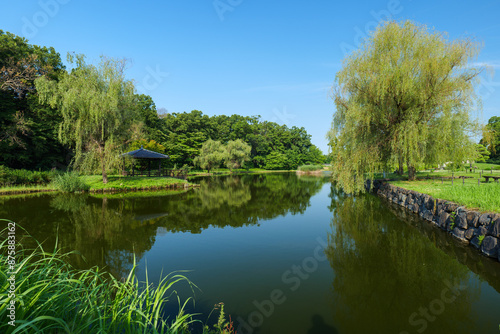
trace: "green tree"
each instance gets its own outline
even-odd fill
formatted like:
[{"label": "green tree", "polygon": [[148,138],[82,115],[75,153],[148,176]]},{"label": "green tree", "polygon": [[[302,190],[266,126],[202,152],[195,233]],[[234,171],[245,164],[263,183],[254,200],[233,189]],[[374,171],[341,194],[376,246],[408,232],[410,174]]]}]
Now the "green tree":
[{"label": "green tree", "polygon": [[485,132],[482,139],[481,138],[480,144],[484,145],[490,153],[489,162],[500,163],[500,117],[494,116],[489,119],[488,123],[485,128]]},{"label": "green tree", "polygon": [[162,143],[165,147],[167,152],[170,157],[169,162],[172,164],[183,165],[185,164],[192,165],[194,158],[199,155],[202,144],[209,138],[216,140],[217,138],[211,136],[212,128],[209,116],[203,115],[201,111],[194,110],[190,112],[166,114],[161,119],[161,129],[166,138]]},{"label": "green tree", "polygon": [[75,166],[84,171],[102,170],[103,183],[107,183],[107,170],[118,164],[120,160],[117,153],[121,145],[126,142],[125,138],[134,138],[129,133],[133,123],[137,121],[138,116],[133,107],[134,99],[134,87],[131,81],[124,80],[124,62],[102,57],[98,67],[86,63],[83,55],[72,56],[68,54],[68,62],[72,64],[76,63],[76,67],[69,73],[65,73],[58,83],[44,76],[35,81],[41,102],[57,108],[61,111],[63,119],[59,129],[59,138],[64,143],[75,147]]},{"label": "green tree", "polygon": [[406,163],[410,180],[414,179],[418,165],[451,161],[459,163],[475,156],[475,146],[470,136],[480,129],[478,122],[472,120],[469,114],[479,100],[474,93],[474,84],[483,68],[472,67],[468,61],[477,56],[480,46],[471,39],[448,40],[445,34],[429,31],[427,27],[408,21],[401,23],[391,21],[384,23],[354,52],[344,61],[343,68],[336,76],[333,96],[337,110],[335,114],[330,139],[333,156],[333,177],[346,192],[364,191],[364,180],[375,172],[398,164],[400,173]]},{"label": "green tree", "polygon": [[156,106],[151,96],[140,94],[141,95],[135,94],[135,105],[140,115],[143,122],[145,132],[148,140],[153,140],[157,142],[161,142],[165,140],[165,134],[161,131],[160,120],[156,108]]},{"label": "green tree", "polygon": [[43,47],[29,44],[26,39],[0,30],[0,163],[13,168],[42,168],[46,169],[56,166],[60,167],[64,160],[66,151],[57,138],[57,127],[61,119],[59,110],[40,105],[36,93],[34,80],[42,75],[46,75],[55,80],[65,70],[59,55],[53,48]]},{"label": "green tree", "polygon": [[288,168],[289,162],[286,155],[280,152],[274,151],[272,152],[266,156],[265,163],[265,169],[272,170],[284,170]]},{"label": "green tree", "polygon": [[162,153],[162,155],[165,151],[165,147],[154,140],[150,140],[148,141],[145,139],[134,140],[129,146],[128,149],[130,151],[136,150],[142,148],[155,152]]},{"label": "green tree", "polygon": [[240,168],[245,162],[250,160],[250,155],[251,149],[250,145],[249,145],[240,139],[233,141],[229,141],[225,146],[226,150],[225,163],[232,173],[233,168],[234,169]]},{"label": "green tree", "polygon": [[198,166],[203,169],[207,169],[209,174],[211,169],[217,168],[223,163],[227,155],[226,148],[222,145],[220,141],[215,141],[210,139],[203,144],[200,151],[200,155],[194,159],[194,164]]},{"label": "green tree", "polygon": [[478,162],[486,162],[490,157],[490,153],[486,148],[486,147],[481,144],[477,144],[477,148],[478,154],[476,160]]}]

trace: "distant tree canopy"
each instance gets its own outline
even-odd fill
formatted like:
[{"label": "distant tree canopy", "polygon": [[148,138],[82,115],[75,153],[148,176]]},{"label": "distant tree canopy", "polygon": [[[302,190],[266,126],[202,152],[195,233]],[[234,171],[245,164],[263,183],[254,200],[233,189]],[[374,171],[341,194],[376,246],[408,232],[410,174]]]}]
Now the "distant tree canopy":
[{"label": "distant tree canopy", "polygon": [[459,163],[477,156],[476,145],[470,138],[480,129],[479,123],[471,119],[470,114],[481,103],[474,93],[474,84],[483,68],[472,67],[469,61],[479,54],[479,45],[470,39],[448,40],[445,34],[431,31],[425,26],[408,21],[401,23],[391,21],[381,24],[372,35],[364,41],[360,48],[344,60],[343,67],[336,75],[333,97],[337,109],[330,134],[330,144],[332,151],[333,177],[346,192],[364,191],[364,180],[373,173],[396,165],[402,174],[404,163],[408,168],[409,179],[415,179],[416,168],[423,164],[435,164],[447,161]]},{"label": "distant tree canopy", "polygon": [[285,125],[260,120],[260,116],[220,115],[210,117],[197,110],[189,112],[167,114],[160,118],[159,125],[160,132],[166,137],[162,143],[170,157],[170,163],[180,165],[192,165],[194,160],[200,153],[202,145],[209,139],[219,141],[223,144],[240,139],[251,147],[249,164],[254,167],[267,168],[269,154],[279,152],[285,157],[275,164],[273,169],[286,169],[295,168],[299,165],[307,163],[323,163],[324,157],[321,151],[311,143],[311,137],[304,128],[293,127],[289,128]]},{"label": "distant tree canopy", "polygon": [[[170,157],[167,163],[171,166],[193,165],[193,160],[199,155],[203,144],[210,139],[225,145],[231,141],[241,140],[250,146],[250,158],[245,167],[281,169],[292,169],[302,164],[315,164],[324,162],[324,153],[311,143],[311,137],[303,127],[291,127],[261,120],[260,116],[220,115],[210,117],[197,110],[189,112],[159,114],[151,96],[135,93],[133,85],[122,77],[122,84],[116,85],[104,78],[95,76],[98,67],[76,59],[76,67],[68,73],[62,63],[59,55],[54,49],[29,44],[26,39],[0,30],[0,164],[13,168],[39,169],[66,168],[70,161],[85,162],[100,160],[100,169],[111,166],[113,154],[108,153],[133,141],[142,140],[144,144],[153,141],[165,148],[164,153]],[[95,152],[103,152],[102,159],[89,159]],[[87,141],[78,142],[75,136],[79,136]],[[94,149],[90,149],[91,142],[95,144]],[[37,78],[40,85],[34,85]],[[132,132],[136,137],[128,136]],[[80,89],[83,94],[76,94]],[[119,87],[124,89],[118,93]]]},{"label": "distant tree canopy", "polygon": [[500,163],[500,117],[494,116],[489,119],[488,123],[485,128],[485,133],[483,138],[480,142],[480,144],[484,145],[490,153],[488,162],[495,163]]}]

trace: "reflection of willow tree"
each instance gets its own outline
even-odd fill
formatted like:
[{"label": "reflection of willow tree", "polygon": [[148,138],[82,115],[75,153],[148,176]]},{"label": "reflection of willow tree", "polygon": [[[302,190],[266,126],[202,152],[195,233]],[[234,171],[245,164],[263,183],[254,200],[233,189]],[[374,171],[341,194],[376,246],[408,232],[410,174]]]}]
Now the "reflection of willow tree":
[{"label": "reflection of willow tree", "polygon": [[[432,301],[441,300],[443,290],[447,289],[446,282],[463,285],[468,283],[467,268],[446,255],[417,231],[405,225],[388,212],[379,199],[370,195],[354,197],[345,195],[332,187],[332,232],[329,236],[329,245],[326,252],[331,265],[335,272],[333,286],[335,299],[334,318],[344,333],[398,333],[404,330],[412,332],[422,328],[422,323],[410,323],[409,318],[415,311],[419,314],[413,318],[415,322],[425,318],[420,312],[421,308],[429,308]],[[479,291],[473,289],[469,286],[467,290],[457,290],[461,292],[454,302],[444,303],[445,308],[443,312],[435,316],[431,312],[426,333],[469,333],[471,329],[463,323],[470,317],[472,298],[479,296]],[[453,298],[451,292],[447,292],[444,298]],[[432,305],[439,312],[439,301]]]},{"label": "reflection of willow tree", "polygon": [[[230,176],[203,178],[199,180],[200,187],[182,194],[171,196],[130,199],[126,201],[126,209],[134,212],[138,215],[168,213],[161,217],[148,221],[148,223],[162,226],[166,231],[199,233],[210,226],[217,227],[238,227],[257,224],[259,220],[270,219],[282,215],[303,213],[310,204],[310,198],[320,190],[322,186],[328,179],[322,178],[306,181],[301,181],[293,174],[263,174],[259,175]],[[136,227],[144,223],[135,222]]]},{"label": "reflection of willow tree", "polygon": [[203,207],[211,209],[217,209],[225,205],[232,207],[240,207],[248,202],[251,198],[250,185],[238,177],[227,177],[225,178],[215,178],[211,181],[203,180],[200,187],[198,194],[202,203]]},{"label": "reflection of willow tree", "polygon": [[82,196],[73,196],[61,194],[55,197],[51,203],[51,207],[68,212],[69,223],[61,226],[65,231],[59,231],[61,236],[59,243],[63,249],[76,250],[82,254],[86,261],[79,256],[73,258],[75,266],[82,268],[97,265],[101,267],[106,267],[108,271],[118,277],[122,276],[132,268],[134,254],[138,258],[154,244],[156,228],[147,225],[140,229],[132,229],[132,225],[135,215],[125,210],[125,203],[121,201],[110,201],[106,198],[98,200]]},{"label": "reflection of willow tree", "polygon": [[140,212],[140,206],[143,205],[146,212],[149,201],[161,201],[160,207],[169,214],[159,219],[158,224],[171,232],[186,232],[199,233],[210,226],[219,227],[238,227],[257,224],[261,220],[274,218],[281,215],[303,213],[310,204],[310,198],[319,191],[327,179],[317,179],[313,181],[301,181],[293,174],[278,175],[272,174],[233,176],[214,178],[208,178],[200,181],[200,188],[178,196],[161,199],[152,199],[134,203],[134,212]]}]

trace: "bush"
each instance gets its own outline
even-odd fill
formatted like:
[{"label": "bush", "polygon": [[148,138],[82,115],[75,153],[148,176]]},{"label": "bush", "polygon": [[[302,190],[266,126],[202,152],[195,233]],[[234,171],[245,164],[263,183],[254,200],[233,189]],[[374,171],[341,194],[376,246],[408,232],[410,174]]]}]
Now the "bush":
[{"label": "bush", "polygon": [[69,172],[64,174],[56,176],[52,183],[55,188],[64,192],[76,192],[87,191],[90,189],[90,185],[86,184],[79,176],[77,172]]},{"label": "bush", "polygon": [[323,166],[321,165],[301,165],[303,166],[299,166],[298,169],[300,171],[309,172],[314,171],[323,170]]},{"label": "bush", "polygon": [[18,185],[25,184],[23,185],[34,184],[42,184],[42,185],[50,183],[59,172],[55,171],[32,171],[21,169],[11,169],[5,166],[0,165],[0,186]]}]

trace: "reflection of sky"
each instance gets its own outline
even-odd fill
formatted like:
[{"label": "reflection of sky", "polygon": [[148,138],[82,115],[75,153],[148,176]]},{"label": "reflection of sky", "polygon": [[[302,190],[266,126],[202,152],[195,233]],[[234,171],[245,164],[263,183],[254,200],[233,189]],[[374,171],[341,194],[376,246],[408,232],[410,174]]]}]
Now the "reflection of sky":
[{"label": "reflection of sky", "polygon": [[[270,299],[273,291],[277,289],[282,292],[285,300],[281,305],[274,305],[272,315],[264,321],[261,333],[306,333],[310,330],[319,327],[341,332],[342,324],[335,323],[332,317],[333,310],[337,308],[343,309],[349,306],[335,304],[335,294],[342,294],[342,291],[332,291],[332,285],[335,275],[328,260],[317,261],[317,269],[310,273],[301,271],[309,277],[305,279],[295,280],[299,276],[291,271],[294,266],[302,266],[305,259],[314,257],[314,251],[321,243],[318,239],[326,242],[328,233],[335,232],[330,225],[332,214],[328,208],[331,200],[328,196],[330,192],[330,184],[325,184],[319,193],[312,197],[310,201],[311,205],[304,214],[280,216],[270,220],[261,220],[258,225],[240,227],[210,228],[203,230],[199,234],[185,233],[171,233],[157,234],[155,243],[149,252],[145,253],[139,264],[141,273],[147,263],[149,277],[154,280],[158,278],[161,272],[165,274],[177,270],[190,270],[185,275],[195,283],[202,291],[196,291],[197,307],[205,312],[210,310],[215,303],[224,302],[226,314],[233,314],[233,319],[241,317],[247,322],[249,314],[257,310],[256,304],[261,304]],[[472,291],[479,291],[481,296],[473,296],[474,303],[470,316],[466,320],[487,334],[498,327],[488,326],[497,319],[493,305],[500,305],[500,295],[486,283],[482,282],[478,290],[478,277],[474,274],[470,274],[471,279],[469,283]],[[180,287],[181,296],[191,296],[191,292],[185,287]],[[448,322],[462,319],[440,319]],[[423,296],[430,299],[427,303],[433,300],[434,296]],[[432,326],[429,327],[428,333],[433,333]],[[388,321],[389,315],[380,321]],[[297,290],[292,290],[298,281]],[[416,329],[408,324],[408,329]],[[447,255],[443,255],[443,259],[447,260]],[[371,275],[367,272],[359,275]],[[313,322],[321,318],[322,322]],[[450,257],[448,261],[456,261]],[[391,229],[389,224],[385,229]]]},{"label": "reflection of sky", "polygon": [[176,233],[157,236],[156,241],[151,250],[144,255],[139,264],[142,269],[147,261],[149,278],[158,277],[161,271],[168,273],[175,270],[193,270],[186,275],[204,291],[197,298],[197,302],[212,304],[222,301],[226,304],[226,313],[247,314],[254,310],[253,302],[270,298],[270,293],[275,289],[282,289],[288,301],[276,307],[276,312],[273,316],[273,323],[279,323],[281,329],[273,332],[285,330],[284,326],[290,326],[290,334],[302,326],[307,333],[306,325],[311,325],[307,315],[320,314],[329,320],[328,311],[322,306],[327,299],[323,288],[331,284],[333,274],[328,261],[319,262],[317,270],[304,280],[296,291],[291,291],[292,283],[284,284],[281,276],[294,265],[301,265],[305,258],[313,257],[315,248],[319,246],[318,237],[326,244],[328,231],[331,231],[328,193],[331,186],[327,183],[318,194],[311,198],[311,206],[304,214],[280,216],[271,220],[260,221],[258,225],[239,227],[211,228],[204,230],[199,234],[185,233]]}]

